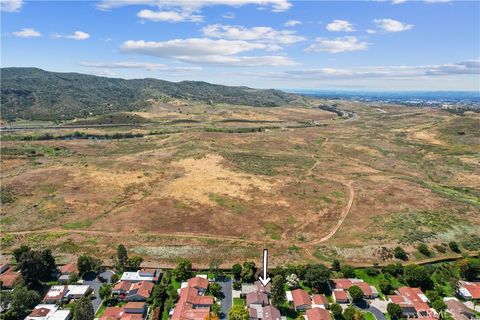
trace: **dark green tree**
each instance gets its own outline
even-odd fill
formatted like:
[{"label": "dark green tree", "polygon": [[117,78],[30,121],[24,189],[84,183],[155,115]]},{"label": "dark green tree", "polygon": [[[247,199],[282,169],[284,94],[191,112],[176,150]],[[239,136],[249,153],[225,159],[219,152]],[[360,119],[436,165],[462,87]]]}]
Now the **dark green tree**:
[{"label": "dark green tree", "polygon": [[401,307],[400,306],[400,305],[393,303],[389,303],[387,306],[387,312],[390,317],[391,320],[398,320],[402,319],[403,312]]},{"label": "dark green tree", "polygon": [[400,263],[396,263],[394,264],[390,264],[384,267],[383,270],[384,273],[387,273],[394,277],[398,277],[403,275],[404,269],[404,268]]},{"label": "dark green tree", "polygon": [[339,320],[343,319],[342,312],[343,314],[343,310],[342,308],[339,304],[335,303],[334,303],[330,305],[330,310],[332,313],[334,317],[334,319]]},{"label": "dark green tree", "polygon": [[116,267],[119,272],[122,272],[127,268],[128,264],[128,256],[127,251],[124,245],[123,244],[119,244],[121,245],[118,245],[117,250]]},{"label": "dark green tree", "polygon": [[286,302],[285,281],[284,277],[280,275],[275,275],[272,280],[271,295],[271,302],[275,307],[279,307],[281,305]]},{"label": "dark green tree", "polygon": [[343,316],[345,320],[362,320],[363,318],[363,316],[361,312],[357,309],[351,306],[350,306],[346,308],[343,313]]},{"label": "dark green tree", "polygon": [[231,270],[235,280],[239,280],[241,277],[242,270],[242,266],[241,265],[237,263],[232,266]]},{"label": "dark green tree", "polygon": [[190,261],[186,259],[182,259],[177,266],[173,271],[174,276],[175,276],[178,281],[184,281],[192,277],[193,276],[192,265],[191,261]]},{"label": "dark green tree", "polygon": [[110,285],[106,284],[102,284],[99,289],[99,295],[102,300],[104,300],[110,297],[112,293],[112,288]]},{"label": "dark green tree", "polygon": [[17,264],[20,260],[21,255],[26,252],[30,251],[32,249],[28,246],[23,244],[18,248],[14,249],[12,253],[14,257],[17,262]]},{"label": "dark green tree", "polygon": [[78,282],[79,280],[80,279],[78,274],[76,273],[71,273],[68,280],[69,284],[74,284]]},{"label": "dark green tree", "polygon": [[449,241],[449,245],[448,243],[450,249],[454,252],[459,253],[461,252],[460,248],[457,242],[453,241],[451,241],[450,243]]},{"label": "dark green tree", "polygon": [[93,320],[94,318],[94,311],[92,303],[89,297],[81,297],[77,302],[74,309],[74,319],[77,320]]},{"label": "dark green tree", "polygon": [[339,272],[341,269],[341,264],[339,260],[338,259],[334,259],[333,263],[332,264],[332,269],[337,272]]},{"label": "dark green tree", "polygon": [[363,300],[364,296],[362,291],[361,288],[355,285],[352,285],[348,290],[349,293],[354,303],[356,303],[362,300]]},{"label": "dark green tree", "polygon": [[8,308],[7,313],[8,313],[7,318],[10,319],[24,319],[28,314],[31,309],[41,301],[41,297],[38,292],[34,290],[30,290],[25,286],[17,286],[11,291],[3,291],[1,297],[1,304],[4,309]]},{"label": "dark green tree", "polygon": [[389,280],[385,279],[382,279],[379,283],[379,287],[382,293],[386,295],[390,295],[394,289],[392,284]]},{"label": "dark green tree", "polygon": [[128,257],[128,266],[129,270],[135,271],[139,269],[140,266],[143,261],[143,258],[139,256]]},{"label": "dark green tree", "polygon": [[229,311],[229,315],[228,315],[230,320],[249,320],[249,313],[247,309],[240,305],[234,305]]},{"label": "dark green tree", "polygon": [[37,251],[35,250],[30,250],[22,253],[18,262],[18,268],[21,272],[24,279],[27,284],[34,283],[40,281],[46,281],[50,280],[52,275],[56,271],[56,266],[55,261],[50,250]]},{"label": "dark green tree", "polygon": [[242,267],[241,277],[243,281],[248,283],[252,283],[254,280],[256,269],[255,263],[247,261],[243,263],[243,269]]},{"label": "dark green tree", "polygon": [[341,267],[341,271],[345,278],[355,278],[355,268],[349,265],[344,265]]},{"label": "dark green tree", "polygon": [[321,264],[313,265],[308,268],[305,274],[305,281],[316,291],[320,292],[324,292],[328,291],[328,281],[331,276],[331,271],[325,266]]},{"label": "dark green tree", "polygon": [[207,293],[217,298],[220,298],[221,294],[221,288],[219,284],[215,282],[210,282],[208,286]]},{"label": "dark green tree", "polygon": [[427,245],[425,243],[421,243],[417,246],[417,250],[422,254],[429,257],[430,255],[431,257],[431,252]]},{"label": "dark green tree", "polygon": [[440,299],[437,299],[432,302],[432,306],[436,311],[440,313],[446,310],[447,309],[447,305],[446,304],[443,300],[444,299],[438,298]]},{"label": "dark green tree", "polygon": [[394,248],[394,253],[393,253],[395,258],[406,261],[407,259],[408,261],[408,256],[406,252],[402,247],[398,246]]},{"label": "dark green tree", "polygon": [[79,271],[79,274],[82,275],[89,272],[97,272],[100,270],[101,266],[101,260],[92,257],[88,255],[82,255],[77,258],[77,267]]},{"label": "dark green tree", "polygon": [[430,274],[424,266],[416,265],[409,265],[404,268],[404,278],[408,285],[412,287],[419,287],[423,290],[427,290],[433,288],[433,282],[430,277]]},{"label": "dark green tree", "polygon": [[468,258],[466,258],[459,261],[458,265],[460,272],[461,277],[469,281],[477,279],[480,275],[480,259]]}]

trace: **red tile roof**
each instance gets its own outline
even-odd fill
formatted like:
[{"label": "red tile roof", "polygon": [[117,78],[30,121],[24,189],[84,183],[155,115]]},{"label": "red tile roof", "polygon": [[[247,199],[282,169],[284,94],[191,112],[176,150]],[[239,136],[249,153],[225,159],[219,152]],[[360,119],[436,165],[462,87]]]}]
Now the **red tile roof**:
[{"label": "red tile roof", "polygon": [[270,305],[262,308],[262,313],[263,315],[262,320],[280,320],[281,318],[281,314],[279,310],[274,307]]},{"label": "red tile roof", "polygon": [[306,315],[308,320],[330,320],[331,318],[329,313],[327,310],[320,308],[313,308],[306,311]]},{"label": "red tile roof", "polygon": [[145,303],[143,302],[129,302],[123,306],[125,307],[123,308],[128,309],[132,308],[137,309],[143,308],[145,307]]},{"label": "red tile roof", "polygon": [[329,304],[328,300],[326,296],[322,294],[317,294],[312,297],[312,299],[314,304],[321,305],[327,305]]},{"label": "red tile roof", "polygon": [[63,274],[78,273],[78,271],[77,264],[73,262],[68,264],[67,264],[60,267],[59,269],[62,275]]},{"label": "red tile roof", "polygon": [[124,309],[121,307],[107,307],[104,312],[103,316],[99,319],[101,320],[120,319],[120,318],[124,313]]},{"label": "red tile roof", "polygon": [[[198,289],[188,286],[180,290],[179,299],[175,306],[171,320],[204,320],[209,313],[210,307],[214,302],[213,297],[209,296],[200,296]],[[196,283],[197,280],[193,281],[189,281],[189,283]],[[207,285],[208,287],[208,280]]]},{"label": "red tile roof", "polygon": [[355,285],[359,287],[365,296],[369,297],[373,295],[373,293],[372,289],[368,283],[363,282],[359,282],[357,283],[353,283],[353,285]]},{"label": "red tile roof", "polygon": [[402,297],[403,296],[406,301],[407,299],[407,304],[412,305],[419,317],[420,318],[425,319],[429,318],[439,319],[432,316],[434,312],[429,306],[422,298],[424,295],[420,288],[400,287],[398,291]]},{"label": "red tile roof", "polygon": [[341,289],[336,289],[333,291],[333,295],[335,299],[335,301],[348,301],[348,297],[346,291],[345,291]]},{"label": "red tile roof", "polygon": [[296,289],[291,292],[295,308],[296,307],[297,307],[305,305],[311,305],[311,301],[309,296],[307,292],[302,289]]},{"label": "red tile roof", "polygon": [[15,271],[13,267],[11,268],[10,268],[6,271],[0,275],[0,280],[2,284],[3,287],[7,287],[10,288],[14,286],[16,281],[21,275],[20,273]]},{"label": "red tile roof", "polygon": [[202,289],[206,290],[208,287],[208,279],[207,279],[200,277],[195,277],[188,280],[187,283],[189,287],[193,287]]},{"label": "red tile roof", "polygon": [[351,280],[343,278],[341,279],[332,279],[331,282],[332,282],[335,289],[342,289],[346,290],[350,288],[353,284]]},{"label": "red tile roof", "polygon": [[113,291],[125,291],[125,292],[129,291],[132,285],[132,283],[127,281],[121,281],[117,283],[116,283],[113,289]]},{"label": "red tile roof", "polygon": [[51,309],[41,307],[43,308],[35,308],[29,315],[29,317],[45,317],[51,310]]},{"label": "red tile roof", "polygon": [[154,286],[154,284],[150,282],[146,281],[141,281],[137,283],[135,283],[131,286],[129,290],[129,295],[132,290],[138,290],[136,293],[136,295],[143,297],[147,299],[150,297]]},{"label": "red tile roof", "polygon": [[256,292],[251,292],[247,294],[246,295],[246,302],[248,307],[251,304],[256,304],[267,305],[268,303],[268,297],[266,293]]},{"label": "red tile roof", "polygon": [[461,287],[465,288],[468,291],[472,297],[472,299],[480,299],[480,282],[469,282],[461,281]]}]

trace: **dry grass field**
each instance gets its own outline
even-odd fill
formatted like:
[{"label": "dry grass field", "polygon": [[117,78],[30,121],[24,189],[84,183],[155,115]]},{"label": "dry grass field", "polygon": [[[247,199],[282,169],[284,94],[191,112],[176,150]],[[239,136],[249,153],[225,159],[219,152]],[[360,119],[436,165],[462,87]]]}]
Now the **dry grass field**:
[{"label": "dry grass field", "polygon": [[[480,234],[480,114],[455,115],[441,110],[417,109],[392,105],[377,106],[337,101],[342,109],[355,111],[359,116],[349,120],[338,118],[335,114],[313,108],[260,108],[172,104],[154,106],[150,112],[130,114],[146,124],[127,127],[75,129],[84,133],[99,134],[122,132],[143,133],[144,137],[112,140],[2,141],[2,198],[1,218],[2,248],[7,252],[22,242],[35,247],[50,246],[58,255],[76,255],[85,251],[109,259],[120,242],[152,263],[174,264],[181,257],[191,258],[197,265],[207,265],[212,257],[220,258],[226,266],[245,259],[259,260],[262,247],[271,249],[272,264],[330,261],[334,258],[358,264],[386,261],[390,258],[392,248],[399,244],[413,254],[411,259],[420,259],[414,248],[419,241],[438,245],[452,241],[480,241],[471,237]],[[55,135],[71,133],[73,129],[29,131],[9,134],[9,138],[49,132]],[[238,132],[238,128],[261,128],[260,132]],[[435,255],[449,254],[432,250]],[[108,117],[100,120],[108,124]]]}]

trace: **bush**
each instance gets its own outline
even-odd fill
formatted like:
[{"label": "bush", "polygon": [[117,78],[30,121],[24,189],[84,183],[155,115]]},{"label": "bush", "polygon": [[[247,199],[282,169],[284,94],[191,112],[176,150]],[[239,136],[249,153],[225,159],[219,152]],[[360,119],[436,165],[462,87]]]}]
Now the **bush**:
[{"label": "bush", "polygon": [[387,312],[390,317],[390,319],[395,320],[403,319],[402,318],[403,312],[401,307],[400,306],[400,305],[392,303],[389,303],[387,306]]},{"label": "bush", "polygon": [[339,304],[335,303],[334,303],[330,305],[330,310],[332,313],[335,319],[342,319],[342,314],[343,310],[342,308]]},{"label": "bush", "polygon": [[240,281],[235,281],[233,284],[233,289],[236,290],[241,290],[242,286],[242,282]]},{"label": "bush", "polygon": [[372,267],[370,267],[365,269],[366,274],[372,277],[375,277],[379,275],[380,274],[380,270],[377,269]]},{"label": "bush", "polygon": [[356,277],[355,272],[355,268],[349,265],[345,265],[340,268],[342,269],[340,269],[345,278],[354,278]]},{"label": "bush", "polygon": [[431,253],[427,245],[423,243],[421,243],[417,246],[417,250],[422,254],[429,257],[430,255],[431,257]]},{"label": "bush", "polygon": [[406,252],[402,247],[398,246],[394,248],[394,257],[398,259],[406,261],[407,259],[408,261],[408,256]]},{"label": "bush", "polygon": [[379,284],[379,287],[382,293],[386,295],[390,295],[394,289],[393,286],[390,281],[389,281],[385,279],[383,280],[381,280]]},{"label": "bush", "polygon": [[358,302],[362,300],[363,300],[364,297],[363,292],[360,287],[354,285],[348,289],[348,291],[351,297],[354,302]]},{"label": "bush", "polygon": [[454,252],[459,253],[461,252],[460,248],[457,242],[453,241],[451,241],[450,243],[449,241],[449,245],[448,243],[450,249]]}]

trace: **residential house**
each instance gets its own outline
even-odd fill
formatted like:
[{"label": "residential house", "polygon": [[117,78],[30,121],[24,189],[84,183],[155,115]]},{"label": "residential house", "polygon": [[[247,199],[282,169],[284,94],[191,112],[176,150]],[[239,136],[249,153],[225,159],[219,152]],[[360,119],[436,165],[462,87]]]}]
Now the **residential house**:
[{"label": "residential house", "polygon": [[334,289],[341,289],[347,291],[353,286],[358,286],[361,290],[363,292],[364,298],[368,299],[372,299],[378,297],[378,293],[375,287],[371,286],[365,282],[361,279],[352,278],[346,279],[348,278],[343,278],[339,279],[332,279],[329,283],[330,288],[333,292]]},{"label": "residential house", "polygon": [[187,281],[187,285],[188,287],[192,287],[196,289],[201,293],[204,293],[208,288],[209,282],[207,278],[197,276],[192,278]]},{"label": "residential house", "polygon": [[52,304],[60,304],[63,302],[67,302],[71,300],[75,300],[88,295],[94,291],[89,285],[53,285],[50,289],[45,296],[43,300],[47,303]]},{"label": "residential house", "polygon": [[142,320],[144,319],[144,315],[139,313],[127,313],[124,307],[107,307],[103,315],[99,320]]},{"label": "residential house", "polygon": [[317,294],[312,297],[312,308],[316,308],[316,307],[320,308],[327,309],[329,305],[329,302],[326,296],[322,294]]},{"label": "residential house", "polygon": [[21,276],[21,273],[16,271],[15,270],[14,268],[9,266],[9,264],[2,264],[0,268],[1,272],[0,276],[0,280],[1,288],[8,289],[13,288]]},{"label": "residential house", "polygon": [[459,287],[457,291],[457,292],[463,299],[468,300],[476,300],[480,299],[480,282],[475,282],[459,281]]},{"label": "residential house", "polygon": [[76,273],[78,274],[79,271],[78,270],[77,264],[73,262],[70,263],[59,267],[60,276],[58,280],[61,283],[66,283],[69,281],[70,275]]},{"label": "residential house", "polygon": [[38,304],[24,320],[70,320],[72,317],[70,310],[65,310],[59,309],[58,305],[52,304]]},{"label": "residential house", "polygon": [[246,295],[246,303],[247,307],[251,307],[252,305],[267,306],[269,303],[268,297],[266,293],[255,292],[251,292]]},{"label": "residential house", "polygon": [[257,305],[249,308],[248,307],[249,315],[251,320],[281,320],[281,315],[279,310],[274,307],[270,305],[262,307],[263,306]]},{"label": "residential house", "polygon": [[213,297],[207,296],[202,296],[203,292],[198,290],[197,288],[188,286],[189,282],[192,285],[197,285],[199,284],[191,279],[187,283],[186,287],[181,288],[179,295],[179,299],[174,308],[171,320],[203,320],[209,315],[211,306],[213,305],[214,301]]},{"label": "residential house", "polygon": [[436,311],[428,306],[428,298],[424,294],[419,288],[402,287],[397,290],[397,295],[392,295],[388,297],[390,302],[400,305],[403,311],[404,316],[409,317],[413,317],[421,319],[438,319],[438,315]]},{"label": "residential house", "polygon": [[126,313],[133,314],[131,313],[138,314],[145,314],[146,310],[146,306],[145,302],[129,302],[123,306]]},{"label": "residential house", "polygon": [[303,311],[311,308],[311,301],[310,297],[306,291],[302,289],[296,289],[291,291],[291,293],[293,301],[294,306],[296,311]]},{"label": "residential house", "polygon": [[120,280],[122,281],[135,282],[146,281],[154,283],[157,283],[161,274],[161,270],[159,269],[142,269],[135,272],[124,272]]},{"label": "residential house", "polygon": [[269,297],[270,296],[271,290],[271,283],[269,283],[265,286],[264,287],[260,281],[256,281],[252,284],[242,284],[241,295],[244,296],[249,293],[254,292],[266,293]]},{"label": "residential house", "polygon": [[132,283],[127,281],[120,281],[113,287],[112,294],[116,296],[119,300],[134,301],[146,301],[151,295],[153,290],[154,284],[151,282],[144,281],[136,282]]},{"label": "residential house", "polygon": [[334,289],[332,292],[333,299],[336,303],[341,304],[349,303],[349,297],[346,290],[341,289]]},{"label": "residential house", "polygon": [[331,319],[330,314],[326,309],[322,308],[315,307],[315,308],[308,309],[305,316],[306,320],[329,320]]}]

